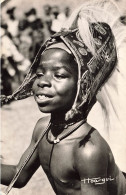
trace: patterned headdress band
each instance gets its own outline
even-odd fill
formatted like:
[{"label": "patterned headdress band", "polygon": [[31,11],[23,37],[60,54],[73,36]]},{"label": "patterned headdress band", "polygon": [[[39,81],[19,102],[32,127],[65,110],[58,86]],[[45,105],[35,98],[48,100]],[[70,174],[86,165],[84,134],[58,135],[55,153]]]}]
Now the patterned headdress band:
[{"label": "patterned headdress band", "polygon": [[47,50],[48,49],[55,48],[59,48],[66,51],[67,53],[72,54],[72,53],[66,45],[62,42],[58,42],[58,43],[53,44],[46,49]]},{"label": "patterned headdress band", "polygon": [[75,58],[78,65],[78,85],[76,98],[71,110],[66,113],[66,121],[75,120],[79,117],[86,117],[91,108],[95,102],[95,97],[98,91],[107,79],[112,72],[116,64],[117,58],[115,43],[114,37],[110,28],[108,24],[104,23],[92,23],[90,27],[91,32],[93,37],[95,47],[96,55],[93,55],[89,49],[84,43],[84,42],[80,36],[78,28],[71,30],[64,30],[54,35],[48,40],[45,43],[40,49],[24,81],[20,87],[10,96],[2,99],[2,104],[13,99],[22,99],[28,97],[32,94],[32,85],[36,77],[36,70],[39,64],[41,54],[52,45],[62,42],[71,52]]}]

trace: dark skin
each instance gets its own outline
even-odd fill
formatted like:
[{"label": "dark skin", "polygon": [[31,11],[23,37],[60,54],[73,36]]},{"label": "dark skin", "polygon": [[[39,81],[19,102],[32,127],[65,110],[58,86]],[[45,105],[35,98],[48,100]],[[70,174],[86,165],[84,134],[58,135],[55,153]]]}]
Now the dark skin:
[{"label": "dark skin", "polygon": [[[86,136],[92,128],[87,122],[82,125],[76,131],[68,136],[60,142],[56,144],[50,144],[47,140],[45,135],[38,147],[16,182],[14,187],[19,188],[24,187],[38,168],[42,166],[56,194],[61,195],[116,195],[118,172],[112,153],[108,145],[98,132],[98,131],[94,129],[87,138]],[[47,113],[51,113],[51,120],[54,123],[63,123],[65,119],[65,114],[72,106],[75,98],[77,87],[77,68],[73,58],[70,54],[60,49],[50,49],[42,53],[41,62],[37,70],[37,77],[33,85],[33,91],[35,99],[41,112]],[[17,169],[19,169],[22,163],[31,150],[38,139],[47,126],[50,120],[49,116],[39,120],[35,127],[30,145],[22,156],[17,166],[6,165],[2,165],[1,180],[3,185],[9,185]],[[66,129],[62,127],[52,127],[48,134],[48,138],[52,140],[63,135],[70,130],[71,130],[78,124],[76,123]],[[97,184],[88,179],[96,178],[100,178],[104,179],[107,178],[111,178],[111,181],[106,181],[101,184]]]}]

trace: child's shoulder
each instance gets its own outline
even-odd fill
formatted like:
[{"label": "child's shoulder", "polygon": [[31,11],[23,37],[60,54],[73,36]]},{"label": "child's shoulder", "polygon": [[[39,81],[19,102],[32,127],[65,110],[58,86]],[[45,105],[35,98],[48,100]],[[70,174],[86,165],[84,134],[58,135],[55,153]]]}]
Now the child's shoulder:
[{"label": "child's shoulder", "polygon": [[43,117],[38,120],[36,124],[37,127],[46,127],[48,124],[50,120],[50,116],[49,115],[44,117]]},{"label": "child's shoulder", "polygon": [[[112,169],[114,170],[115,164],[114,158],[112,154],[112,152],[108,144],[95,128],[93,128],[93,130],[87,140],[85,140],[85,136],[81,141],[79,141],[78,145],[74,151],[74,166],[78,171],[82,177],[82,178],[86,176],[90,176],[92,177],[106,174],[106,166],[108,169],[108,165]],[[92,127],[91,128],[92,130]]]},{"label": "child's shoulder", "polygon": [[33,133],[33,138],[36,142],[38,140],[41,134],[46,128],[48,125],[50,120],[50,116],[45,116],[47,117],[43,117],[38,120],[35,126]]},{"label": "child's shoulder", "polygon": [[95,128],[91,127],[90,128],[89,133],[87,137],[82,138],[80,142],[79,140],[79,147],[76,147],[75,156],[77,166],[79,164],[90,164],[94,163],[95,165],[102,164],[104,158],[104,163],[107,163],[109,158],[109,153],[110,155],[111,151],[107,143],[104,139]]}]

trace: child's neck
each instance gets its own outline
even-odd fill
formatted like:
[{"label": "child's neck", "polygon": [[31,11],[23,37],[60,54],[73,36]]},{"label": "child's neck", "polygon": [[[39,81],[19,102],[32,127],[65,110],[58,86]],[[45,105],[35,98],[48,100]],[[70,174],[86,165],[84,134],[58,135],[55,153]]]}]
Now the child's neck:
[{"label": "child's neck", "polygon": [[52,125],[51,130],[53,135],[56,136],[57,136],[64,131],[66,124],[65,117],[65,113],[63,112],[59,112],[61,113],[58,112],[56,113],[52,113],[51,116],[51,121]]},{"label": "child's neck", "polygon": [[55,125],[59,125],[57,124],[61,125],[59,124],[65,124],[65,113],[61,112],[63,113],[56,112],[58,113],[55,113],[51,114],[51,122]]}]

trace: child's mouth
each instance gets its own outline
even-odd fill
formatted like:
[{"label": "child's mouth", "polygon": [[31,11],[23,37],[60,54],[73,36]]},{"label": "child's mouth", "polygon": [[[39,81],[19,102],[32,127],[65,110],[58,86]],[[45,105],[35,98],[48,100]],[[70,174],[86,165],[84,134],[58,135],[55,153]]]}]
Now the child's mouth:
[{"label": "child's mouth", "polygon": [[36,97],[40,100],[45,100],[51,98],[45,95],[39,95]]},{"label": "child's mouth", "polygon": [[49,101],[52,97],[51,96],[42,94],[43,95],[40,94],[38,95],[36,95],[36,100],[39,104],[48,102],[48,99]]}]

